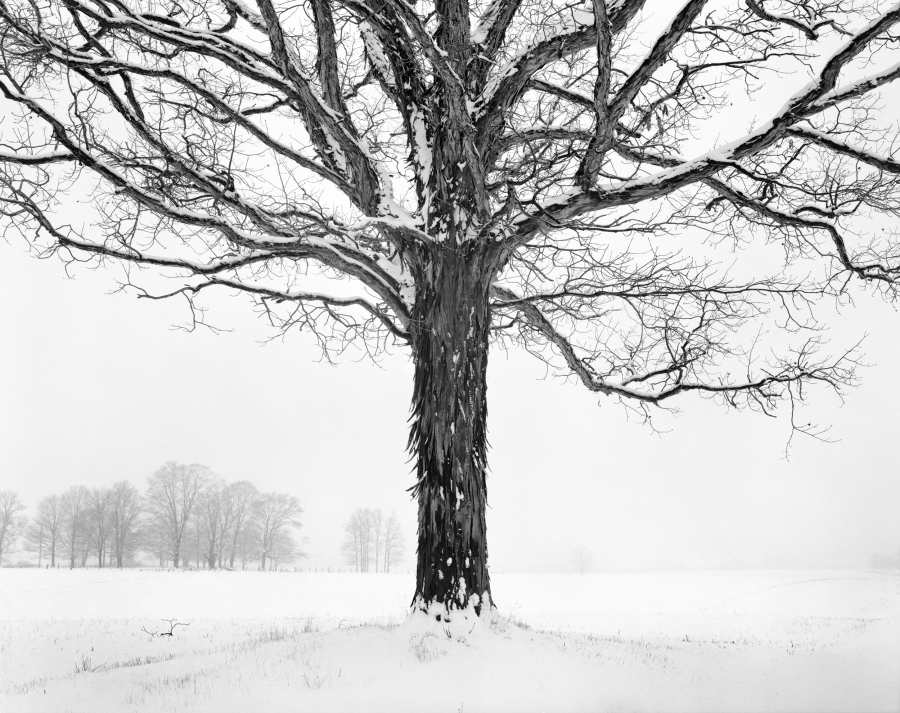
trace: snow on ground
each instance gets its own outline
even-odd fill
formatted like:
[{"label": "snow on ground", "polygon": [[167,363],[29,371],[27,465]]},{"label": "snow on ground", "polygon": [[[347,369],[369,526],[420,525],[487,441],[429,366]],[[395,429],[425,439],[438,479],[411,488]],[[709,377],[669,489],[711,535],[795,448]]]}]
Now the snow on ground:
[{"label": "snow on ground", "polygon": [[[445,711],[475,713],[482,711],[900,711],[900,577],[887,573],[847,571],[798,571],[564,575],[494,574],[492,584],[501,615],[448,637],[440,622],[405,617],[414,582],[411,575],[299,573],[0,569],[0,712],[206,711]],[[170,638],[145,633],[168,631],[170,618],[190,625],[177,627]]]}]

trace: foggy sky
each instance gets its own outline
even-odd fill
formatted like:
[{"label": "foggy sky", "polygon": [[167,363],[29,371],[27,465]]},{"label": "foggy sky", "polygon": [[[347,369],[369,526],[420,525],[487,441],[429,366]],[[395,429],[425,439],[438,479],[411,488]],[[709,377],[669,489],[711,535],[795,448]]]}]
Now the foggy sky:
[{"label": "foggy sky", "polygon": [[[234,330],[220,335],[172,330],[189,317],[184,303],[140,300],[129,294],[107,294],[115,288],[114,271],[79,268],[69,280],[60,262],[26,256],[23,243],[0,244],[0,439],[0,489],[16,489],[30,508],[42,497],[75,484],[102,486],[127,478],[143,490],[147,477],[167,460],[204,463],[228,480],[249,479],[263,490],[286,490],[302,499],[309,557],[302,566],[340,567],[341,527],[354,507],[377,507],[398,513],[406,529],[408,549],[403,568],[414,567],[415,507],[405,490],[414,483],[405,451],[412,367],[402,349],[375,364],[349,353],[334,367],[320,361],[312,339],[299,333],[262,345],[273,333],[252,313],[248,299],[222,292],[211,302],[211,322]],[[812,389],[811,404],[797,418],[832,425],[831,436],[841,442],[827,445],[796,435],[787,461],[783,456],[790,431],[787,409],[777,418],[732,411],[692,396],[678,402],[679,416],[657,415],[655,433],[610,399],[597,397],[576,384],[546,377],[544,366],[525,353],[491,351],[489,373],[488,544],[493,571],[568,571],[572,548],[581,543],[593,550],[599,570],[865,566],[874,552],[900,549],[900,479],[894,455],[898,434],[893,402],[900,385],[897,369],[900,317],[880,300],[864,296],[842,314],[830,338],[845,345],[868,333],[861,387],[849,391],[845,404],[824,389]]]}]

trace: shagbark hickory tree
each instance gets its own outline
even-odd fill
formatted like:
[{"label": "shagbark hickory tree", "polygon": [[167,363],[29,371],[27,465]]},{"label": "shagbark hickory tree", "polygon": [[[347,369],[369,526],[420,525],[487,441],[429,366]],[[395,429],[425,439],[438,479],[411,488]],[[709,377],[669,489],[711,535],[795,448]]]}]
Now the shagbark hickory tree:
[{"label": "shagbark hickory tree", "polygon": [[[893,298],[898,274],[896,129],[883,112],[900,71],[900,6],[873,0],[692,0],[676,3],[635,0],[261,0],[0,0],[0,90],[4,96],[0,180],[6,227],[67,260],[117,261],[126,266],[124,282],[144,297],[185,296],[202,324],[197,294],[216,287],[247,292],[276,327],[311,329],[328,355],[357,339],[371,351],[396,343],[408,347],[415,365],[409,449],[414,457],[419,515],[415,605],[446,616],[467,606],[489,607],[486,531],[486,370],[490,343],[519,344],[593,390],[644,411],[690,391],[768,412],[782,398],[793,404],[812,381],[839,388],[854,379],[855,352],[825,355],[810,306],[823,297],[841,298],[856,280]],[[66,197],[92,196],[96,218],[84,229],[66,218]],[[137,281],[137,266],[184,278],[173,292]],[[747,323],[780,325],[767,339]]]}]

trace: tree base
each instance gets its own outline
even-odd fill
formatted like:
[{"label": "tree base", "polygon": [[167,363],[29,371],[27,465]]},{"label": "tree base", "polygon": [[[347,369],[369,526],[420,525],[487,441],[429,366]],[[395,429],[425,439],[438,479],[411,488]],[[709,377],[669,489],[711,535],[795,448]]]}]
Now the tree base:
[{"label": "tree base", "polygon": [[450,607],[443,603],[434,601],[427,603],[420,597],[414,601],[404,627],[410,629],[413,634],[436,634],[443,638],[455,640],[463,640],[487,629],[494,630],[494,625],[500,618],[498,611],[491,601],[488,594],[483,600],[474,595],[469,599],[468,605],[464,608]]},{"label": "tree base", "polygon": [[410,612],[414,615],[421,614],[428,618],[438,622],[449,624],[459,621],[468,621],[481,620],[484,616],[489,618],[496,609],[487,591],[483,596],[473,594],[469,596],[465,606],[456,605],[455,601],[449,604],[444,602],[435,601],[427,602],[420,596],[413,601]]}]

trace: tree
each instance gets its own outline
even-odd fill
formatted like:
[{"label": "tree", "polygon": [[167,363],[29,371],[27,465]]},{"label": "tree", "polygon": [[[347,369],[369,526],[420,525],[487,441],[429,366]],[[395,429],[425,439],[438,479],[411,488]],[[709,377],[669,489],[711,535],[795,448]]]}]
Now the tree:
[{"label": "tree", "polygon": [[49,544],[50,566],[56,568],[56,556],[58,549],[58,542],[63,514],[62,507],[62,500],[59,495],[53,494],[44,498],[38,503],[37,510],[33,523],[41,531],[43,538],[47,538]]},{"label": "tree", "polygon": [[94,543],[93,522],[92,522],[89,507],[83,522],[83,529],[78,544],[79,546],[77,554],[80,559],[80,567],[85,568]]},{"label": "tree", "polygon": [[280,565],[286,565],[296,561],[305,557],[306,553],[302,549],[301,543],[296,540],[292,533],[288,530],[284,529],[275,537],[272,548],[269,554],[270,560],[270,569],[277,570]]},{"label": "tree", "polygon": [[20,514],[25,508],[15,491],[3,490],[0,494],[0,558],[6,553],[10,552],[15,543],[23,533],[27,524],[27,519]]},{"label": "tree", "polygon": [[150,509],[142,534],[142,542],[141,549],[156,557],[160,568],[164,567],[171,558],[174,547],[171,539],[172,531],[162,513]]},{"label": "tree", "polygon": [[198,507],[190,518],[185,529],[184,538],[185,545],[182,549],[183,554],[184,566],[190,566],[190,553],[193,552],[196,565],[198,569],[202,568],[203,554],[207,547],[202,515]]},{"label": "tree", "polygon": [[82,557],[81,563],[84,567],[90,540],[88,523],[90,502],[90,491],[84,486],[79,485],[70,487],[62,496],[60,505],[61,511],[61,533],[60,542],[62,551],[68,556],[70,569],[74,569],[77,558]]},{"label": "tree", "polygon": [[384,572],[389,574],[391,566],[399,562],[405,551],[405,545],[402,536],[399,520],[396,513],[392,513],[387,519],[384,526],[384,542],[383,547],[384,555]]},{"label": "tree", "polygon": [[354,521],[353,515],[344,527],[344,538],[341,544],[341,551],[344,562],[358,572],[361,571],[362,551],[362,544],[359,532]]},{"label": "tree", "polygon": [[235,515],[234,506],[231,500],[233,491],[229,484],[224,483],[220,498],[221,502],[220,509],[220,532],[216,549],[216,566],[220,568],[227,566],[226,551],[226,545],[231,537],[234,524],[234,519]]},{"label": "tree", "polygon": [[375,560],[375,571],[377,572],[380,533],[383,519],[380,510],[374,511],[368,508],[359,508],[353,512],[344,528],[345,537],[340,547],[346,563],[352,566],[359,572],[369,572],[374,555]]},{"label": "tree", "polygon": [[275,550],[280,537],[288,532],[293,528],[299,528],[302,509],[296,497],[283,493],[267,493],[260,496],[256,503],[255,511],[257,544],[260,555],[260,566],[261,570],[266,570],[266,560]]},{"label": "tree", "polygon": [[358,572],[364,572],[367,558],[364,554],[365,549],[364,544],[367,525],[364,520],[364,510],[358,508],[350,517],[344,528],[345,535],[341,545],[341,550],[345,563],[351,566]]},{"label": "tree", "polygon": [[[124,284],[145,298],[184,297],[192,307],[192,326],[205,324],[202,295],[214,288],[245,292],[276,327],[311,329],[329,358],[357,339],[371,353],[390,341],[408,348],[414,364],[410,451],[415,461],[418,530],[415,607],[442,612],[490,603],[486,531],[486,380],[489,343],[518,344],[598,394],[621,400],[649,419],[650,409],[689,392],[769,413],[782,401],[790,403],[794,430],[822,435],[792,415],[811,383],[840,388],[854,381],[857,351],[825,353],[813,307],[825,298],[847,301],[853,279],[895,299],[900,265],[897,230],[899,160],[892,153],[899,131],[877,110],[882,90],[900,77],[893,54],[900,8],[873,1],[695,0],[644,7],[646,0],[467,0],[408,3],[397,0],[310,0],[304,13],[272,0],[174,0],[163,7],[152,0],[0,0],[0,90],[12,119],[3,125],[0,188],[7,226],[31,240],[40,253],[124,264]],[[82,234],[63,209],[74,177],[95,199],[96,215]],[[145,271],[130,266],[152,267],[183,280],[175,290],[131,283]],[[725,119],[759,116],[746,134],[719,141]],[[726,260],[734,269],[718,268],[713,254],[752,243],[755,250]]]},{"label": "tree", "polygon": [[30,552],[36,552],[38,555],[38,567],[42,568],[46,541],[49,535],[45,531],[43,524],[33,520],[24,528],[24,537],[26,550]]},{"label": "tree", "polygon": [[217,476],[210,478],[199,497],[199,507],[198,518],[205,532],[207,545],[206,559],[208,569],[215,569],[221,555],[221,547],[230,525],[227,521],[230,517],[228,499],[230,492],[225,481]]},{"label": "tree", "polygon": [[89,529],[93,547],[98,559],[98,568],[102,568],[107,554],[107,544],[112,527],[113,494],[110,488],[95,488],[90,491],[88,505],[89,521]]},{"label": "tree", "polygon": [[234,554],[241,563],[241,569],[245,570],[248,563],[259,557],[258,540],[258,525],[252,518],[246,522],[234,544]]},{"label": "tree", "polygon": [[374,572],[383,571],[388,573],[392,557],[396,559],[403,552],[403,545],[400,539],[400,530],[396,515],[392,514],[386,521],[381,509],[359,508],[353,512],[344,527],[344,539],[341,545],[341,551],[345,562],[360,572],[369,572],[374,562]]},{"label": "tree", "polygon": [[138,546],[140,519],[143,509],[143,501],[137,489],[127,481],[119,481],[112,486],[111,493],[112,504],[111,509],[111,521],[112,549],[115,559],[116,567],[122,569],[124,558],[132,556]]},{"label": "tree", "polygon": [[578,570],[581,575],[592,566],[594,558],[593,552],[583,544],[575,547],[570,560],[571,564]]},{"label": "tree", "polygon": [[179,567],[183,535],[198,497],[203,488],[210,479],[212,474],[206,466],[196,464],[182,465],[175,462],[168,462],[149,478],[147,492],[145,499],[148,508],[153,514],[162,537],[157,537],[160,543],[165,542],[169,548],[169,554],[165,559],[171,559],[175,568]]},{"label": "tree", "polygon": [[376,574],[379,570],[380,557],[382,556],[383,544],[384,519],[381,509],[370,510],[371,533],[374,544],[374,550],[375,570]]},{"label": "tree", "polygon": [[231,541],[229,559],[229,568],[234,569],[235,556],[238,550],[238,544],[248,528],[255,504],[259,496],[259,491],[249,481],[237,481],[229,485],[229,497],[231,528]]}]

